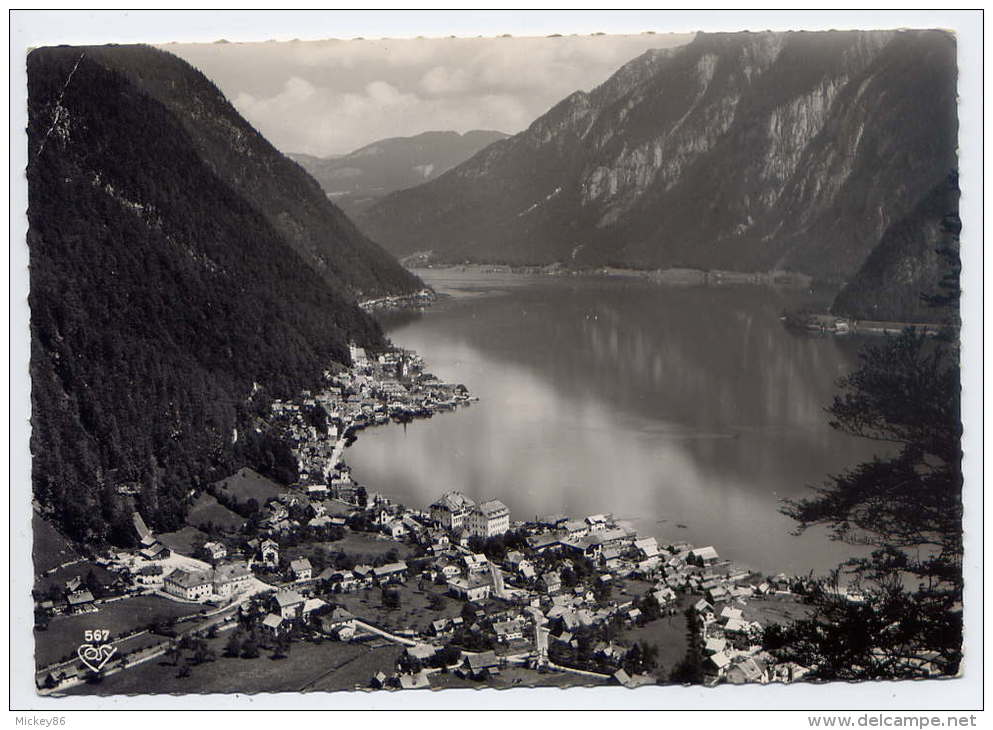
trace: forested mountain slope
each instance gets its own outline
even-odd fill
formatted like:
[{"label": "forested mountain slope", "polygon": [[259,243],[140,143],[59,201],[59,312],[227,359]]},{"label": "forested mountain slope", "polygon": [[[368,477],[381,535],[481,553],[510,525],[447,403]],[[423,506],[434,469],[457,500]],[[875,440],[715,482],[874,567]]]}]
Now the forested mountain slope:
[{"label": "forested mountain slope", "polygon": [[[294,163],[269,156],[265,143],[215,97],[203,91],[208,82],[183,62],[151,49],[58,47],[34,50],[27,59],[29,101],[28,160],[31,341],[33,486],[42,512],[73,539],[125,541],[131,533],[128,502],[117,497],[119,485],[138,485],[136,504],[155,529],[170,530],[182,524],[187,492],[245,462],[263,469],[275,447],[247,426],[269,397],[290,395],[318,382],[325,367],[348,361],[348,340],[375,347],[384,343],[379,326],[357,307],[352,291],[419,284],[361,236],[347,255],[330,246],[322,273],[299,242],[319,238],[305,229],[308,219],[261,209],[254,200],[271,186],[288,185],[286,195],[323,194]],[[170,87],[178,98],[192,88],[190,106],[162,103],[150,89]],[[228,129],[228,137],[205,130],[204,115]],[[273,180],[260,181],[261,169],[268,169]],[[288,228],[302,231],[292,240],[283,232]]]}]

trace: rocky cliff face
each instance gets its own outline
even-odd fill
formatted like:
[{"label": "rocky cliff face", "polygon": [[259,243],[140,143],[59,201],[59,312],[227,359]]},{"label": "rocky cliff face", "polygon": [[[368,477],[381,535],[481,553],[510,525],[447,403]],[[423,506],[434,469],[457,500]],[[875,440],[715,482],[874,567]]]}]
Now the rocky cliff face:
[{"label": "rocky cliff face", "polygon": [[792,269],[839,281],[856,272],[888,226],[902,217],[956,165],[955,45],[953,36],[937,31],[702,34],[686,47],[643,54],[590,93],[577,92],[560,103],[519,135],[495,144],[433,182],[386,197],[361,216],[359,225],[396,254],[433,249],[439,259],[649,267],[687,266],[745,270]]}]

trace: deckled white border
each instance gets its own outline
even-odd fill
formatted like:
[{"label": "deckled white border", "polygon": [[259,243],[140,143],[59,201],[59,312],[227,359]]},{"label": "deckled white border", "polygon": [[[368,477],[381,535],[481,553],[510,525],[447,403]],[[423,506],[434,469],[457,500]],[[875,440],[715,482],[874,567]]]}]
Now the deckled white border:
[{"label": "deckled white border", "polygon": [[[10,32],[11,167],[10,172],[10,414],[9,455],[12,510],[10,517],[11,603],[11,709],[53,712],[77,709],[674,709],[915,710],[976,708],[981,705],[982,529],[982,219],[982,15],[976,11],[931,10],[835,11],[479,11],[133,11],[13,11]],[[699,688],[583,689],[446,690],[442,692],[300,694],[39,698],[34,692],[31,586],[29,415],[27,268],[24,169],[26,162],[24,57],[28,47],[61,44],[236,40],[249,41],[363,37],[470,36],[617,33],[757,30],[882,29],[895,27],[946,28],[958,35],[960,112],[960,164],[963,277],[963,404],[966,487],[966,659],[963,679],[925,682]]]}]

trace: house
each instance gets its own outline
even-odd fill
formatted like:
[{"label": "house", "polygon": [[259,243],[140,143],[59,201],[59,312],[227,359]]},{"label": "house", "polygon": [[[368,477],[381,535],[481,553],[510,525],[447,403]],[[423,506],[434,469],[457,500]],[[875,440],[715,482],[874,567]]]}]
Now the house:
[{"label": "house", "polygon": [[327,497],[329,494],[329,490],[327,484],[314,484],[306,486],[306,493],[308,497],[321,499]]},{"label": "house", "polygon": [[218,542],[208,542],[204,544],[203,549],[210,560],[215,561],[219,560],[227,556],[227,550],[226,546]]},{"label": "house", "polygon": [[550,571],[543,574],[539,579],[539,587],[543,589],[548,594],[556,593],[562,589],[560,574],[556,571]]},{"label": "house", "polygon": [[704,650],[706,654],[715,654],[724,652],[727,646],[727,639],[710,637],[706,639]]},{"label": "house", "polygon": [[339,592],[350,592],[357,587],[357,579],[351,571],[340,570],[336,570],[332,568],[327,568],[318,576],[317,580],[322,581],[328,581],[331,585],[332,590],[336,590]]},{"label": "house", "polygon": [[439,619],[431,622],[431,629],[436,637],[451,631],[450,623],[448,619]]},{"label": "house", "polygon": [[517,620],[510,620],[512,621],[497,622],[493,624],[493,629],[498,642],[505,643],[515,640],[519,640],[523,638],[523,626],[521,621]]},{"label": "house", "polygon": [[463,559],[468,573],[481,573],[487,571],[489,567],[489,562],[485,555],[481,553],[476,553],[472,554],[463,555]]},{"label": "house", "polygon": [[730,596],[726,588],[722,586],[718,586],[708,590],[706,594],[710,602],[716,604],[717,602],[729,600]]},{"label": "house", "polygon": [[630,675],[623,669],[618,669],[612,676],[617,683],[628,688],[632,688],[651,684],[655,684],[656,681],[654,677],[648,674],[638,674]]},{"label": "house", "polygon": [[704,617],[709,616],[713,617],[713,605],[704,599],[701,599],[694,604],[693,609],[697,616]]},{"label": "house", "polygon": [[529,580],[536,578],[536,572],[532,563],[528,560],[524,560],[517,566],[519,574],[525,579]]},{"label": "house", "polygon": [[569,538],[575,539],[584,537],[589,534],[589,525],[583,520],[571,520],[564,523],[563,528],[567,533]]},{"label": "house", "polygon": [[598,532],[606,529],[608,523],[607,516],[600,514],[585,517],[585,521],[589,528],[589,532]]},{"label": "house", "polygon": [[240,592],[248,585],[252,578],[252,574],[246,563],[238,561],[221,565],[215,568],[213,576],[213,591],[217,596],[227,597]]},{"label": "house", "polygon": [[458,577],[448,580],[448,589],[457,597],[463,600],[474,602],[479,602],[487,600],[490,596],[492,589],[492,585],[490,580],[474,575],[472,575],[466,578]]},{"label": "house", "polygon": [[720,620],[727,621],[733,619],[741,621],[743,614],[742,610],[729,606],[725,606],[720,613]]},{"label": "house", "polygon": [[309,598],[305,600],[302,610],[303,617],[307,617],[325,607],[329,604],[318,598]]},{"label": "house", "polygon": [[311,528],[325,528],[332,524],[332,518],[326,515],[322,515],[320,516],[316,516],[308,521],[307,526]]},{"label": "house", "polygon": [[278,635],[284,627],[284,620],[280,615],[269,613],[263,620],[261,624],[263,631],[264,631],[274,636]]},{"label": "house", "polygon": [[500,661],[492,650],[476,654],[466,655],[462,667],[464,672],[471,678],[479,680],[484,679],[491,674],[499,671]]},{"label": "house", "polygon": [[139,551],[139,555],[146,560],[155,561],[166,559],[171,555],[171,550],[160,542],[156,541],[153,544],[144,548]]},{"label": "house", "polygon": [[422,670],[414,674],[400,674],[399,679],[401,689],[421,689],[430,688],[430,685],[427,673]]},{"label": "house", "polygon": [[193,571],[177,568],[164,578],[163,587],[164,592],[185,600],[196,601],[210,597],[213,591],[213,578],[210,571]]},{"label": "house", "polygon": [[279,590],[273,598],[274,609],[283,619],[292,619],[299,618],[302,614],[304,603],[304,598],[297,592],[290,590]]},{"label": "house", "polygon": [[86,589],[81,589],[73,592],[68,595],[66,600],[68,608],[71,612],[85,612],[90,605],[94,603],[95,599],[91,592]]},{"label": "house", "polygon": [[292,561],[290,567],[292,574],[297,582],[312,580],[312,566],[308,558],[299,558]]},{"label": "house", "polygon": [[406,580],[408,567],[405,561],[387,564],[373,569],[373,574],[377,583],[381,585],[396,582],[402,582]]},{"label": "house", "polygon": [[401,540],[407,532],[407,529],[402,520],[393,520],[386,523],[383,530],[394,540]]},{"label": "house", "polygon": [[372,566],[367,564],[360,564],[355,566],[352,571],[356,578],[357,587],[363,587],[371,585],[374,577]]},{"label": "house", "polygon": [[450,546],[450,541],[447,533],[441,530],[430,530],[425,536],[432,551],[436,553],[442,552]]},{"label": "house", "polygon": [[527,538],[528,543],[535,552],[540,553],[559,548],[562,543],[562,539],[561,535],[554,533],[543,533],[543,534],[531,536]]},{"label": "house", "polygon": [[340,607],[337,607],[329,613],[325,614],[320,617],[321,630],[325,633],[331,635],[335,635],[339,638],[343,638],[343,633],[348,635],[348,639],[354,634],[356,618],[352,613]]},{"label": "house", "polygon": [[711,655],[706,659],[705,668],[711,673],[715,673],[720,676],[724,673],[730,664],[731,658],[726,652],[722,651]]},{"label": "house", "polygon": [[637,549],[644,559],[650,559],[659,556],[660,550],[655,537],[646,537],[648,538],[636,539],[634,542],[635,549]]},{"label": "house", "polygon": [[657,573],[661,568],[661,562],[657,556],[639,561],[635,567],[636,571],[643,576],[648,577]]},{"label": "house", "polygon": [[601,560],[605,568],[609,570],[614,570],[620,565],[621,551],[616,547],[609,547],[604,549],[601,554]]},{"label": "house", "polygon": [[508,507],[498,500],[490,500],[480,504],[469,512],[467,522],[468,529],[472,535],[485,539],[506,533],[510,527],[510,512]]},{"label": "house", "polygon": [[278,566],[279,560],[279,547],[278,543],[270,539],[266,539],[261,543],[260,550],[263,563],[267,566],[272,567]]},{"label": "house", "polygon": [[161,565],[145,565],[138,570],[135,576],[136,582],[140,585],[145,585],[161,583],[164,571]]},{"label": "house", "polygon": [[439,571],[446,580],[459,576],[461,574],[461,570],[456,564],[446,561],[440,561],[435,565]]},{"label": "house", "polygon": [[445,494],[429,507],[431,519],[441,525],[446,529],[454,531],[465,524],[475,504],[472,500],[460,492],[452,491]]},{"label": "house", "polygon": [[748,657],[734,664],[727,669],[726,676],[727,681],[732,684],[755,683],[766,683],[768,680],[764,671],[752,657]]},{"label": "house", "polygon": [[690,554],[696,564],[704,567],[716,564],[720,559],[718,554],[715,548],[711,546],[692,550]]}]

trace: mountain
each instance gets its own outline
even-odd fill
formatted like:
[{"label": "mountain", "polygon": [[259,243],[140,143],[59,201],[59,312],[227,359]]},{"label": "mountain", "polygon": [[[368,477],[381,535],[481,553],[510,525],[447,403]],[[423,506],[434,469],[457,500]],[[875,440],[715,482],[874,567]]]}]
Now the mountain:
[{"label": "mountain", "polygon": [[484,147],[509,136],[497,131],[473,130],[462,134],[452,131],[430,131],[415,136],[384,139],[365,146],[348,154],[322,158],[303,154],[289,155],[317,180],[328,196],[350,214],[360,212],[388,193],[420,184],[433,179],[471,157]]},{"label": "mountain", "polygon": [[889,225],[907,215],[922,197],[956,167],[956,49],[953,35],[939,31],[700,34],[684,47],[648,52],[630,62],[599,87],[567,97],[521,133],[490,146],[434,181],[389,195],[358,216],[361,228],[398,256],[431,250],[438,260],[658,268],[678,266],[755,271],[790,269],[841,282],[857,271]]},{"label": "mountain", "polygon": [[292,247],[332,286],[362,296],[412,292],[424,285],[357,229],[348,217],[324,195],[319,185],[300,166],[282,154],[245,121],[209,79],[176,56],[148,46],[109,46],[85,49],[89,59],[126,76],[129,82],[165,107],[180,121],[198,154],[236,192],[259,211]]},{"label": "mountain", "polygon": [[[836,315],[860,319],[939,323],[947,321],[955,312],[925,299],[922,294],[930,296],[942,295],[945,284],[958,285],[958,236],[961,225],[958,215],[959,190],[955,176],[950,176],[948,180],[936,186],[905,216],[891,225],[855,276],[838,292],[831,310]],[[947,303],[957,306],[957,298]]]},{"label": "mountain", "polygon": [[[254,428],[271,398],[289,396],[320,382],[325,369],[349,361],[349,340],[377,349],[385,343],[380,327],[355,303],[356,292],[407,290],[422,284],[356,230],[296,164],[282,157],[245,123],[203,75],[172,55],[146,47],[39,48],[28,55],[28,237],[30,276],[33,489],[37,504],[60,531],[75,540],[127,542],[131,535],[129,512],[136,506],[156,530],[167,531],[181,526],[188,492],[244,463],[263,471],[286,458],[282,447]],[[126,485],[139,491],[134,504],[120,497],[118,488]]]}]

